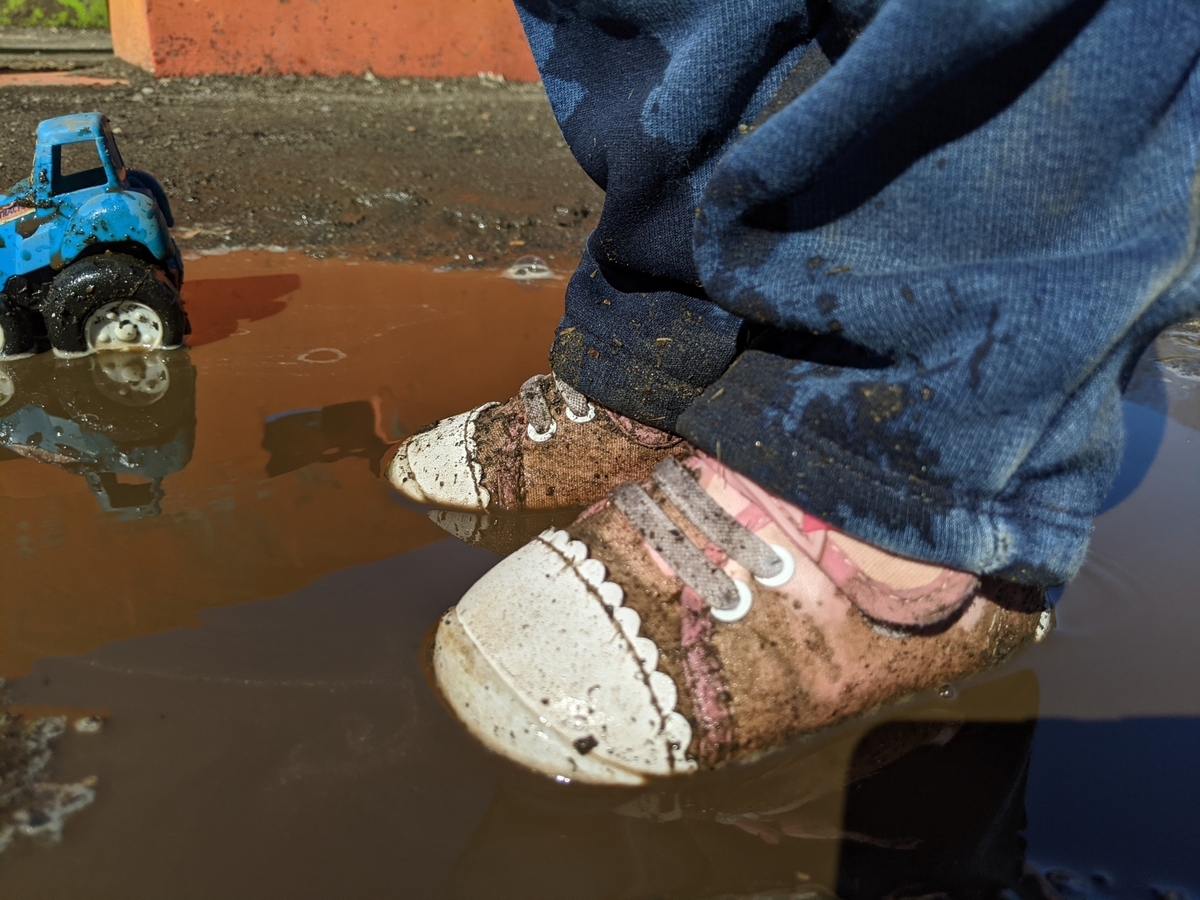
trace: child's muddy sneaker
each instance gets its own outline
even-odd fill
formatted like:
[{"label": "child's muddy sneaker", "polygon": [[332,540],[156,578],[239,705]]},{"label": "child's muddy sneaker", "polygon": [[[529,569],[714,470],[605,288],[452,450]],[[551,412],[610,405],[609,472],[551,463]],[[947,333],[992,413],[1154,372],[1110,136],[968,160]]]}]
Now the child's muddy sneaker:
[{"label": "child's muddy sneaker", "polygon": [[665,458],[645,485],[624,483],[565,530],[550,529],[486,574],[440,622],[431,660],[437,682],[449,705],[472,732],[493,750],[546,775],[592,783],[629,784],[755,758],[806,733],[990,667],[1046,632],[1051,618],[1040,589],[975,576],[891,555],[840,533],[698,452],[684,459]]},{"label": "child's muddy sneaker", "polygon": [[690,446],[674,435],[635,422],[599,406],[553,376],[537,376],[526,381],[517,396],[504,403],[492,403],[435,423],[396,446],[384,467],[388,480],[404,495],[415,502],[443,508],[471,510],[531,510],[587,506],[604,497],[613,486],[627,480],[643,480],[665,455],[686,453]]}]

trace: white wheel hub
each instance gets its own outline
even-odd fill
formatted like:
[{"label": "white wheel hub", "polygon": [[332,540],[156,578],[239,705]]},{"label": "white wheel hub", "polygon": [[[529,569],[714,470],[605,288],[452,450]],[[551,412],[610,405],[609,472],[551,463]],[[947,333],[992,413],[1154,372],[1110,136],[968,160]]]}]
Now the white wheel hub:
[{"label": "white wheel hub", "polygon": [[0,407],[4,406],[12,399],[16,392],[15,384],[10,374],[6,371],[0,370]]},{"label": "white wheel hub", "polygon": [[133,400],[142,405],[155,402],[167,393],[170,385],[169,370],[159,354],[144,356],[121,354],[108,355],[101,354],[96,358],[99,375],[105,379],[104,385],[106,394],[116,393],[119,398]]},{"label": "white wheel hub", "polygon": [[84,328],[90,350],[156,350],[163,346],[163,323],[158,314],[148,306],[134,301],[118,301],[101,306],[88,320]]}]

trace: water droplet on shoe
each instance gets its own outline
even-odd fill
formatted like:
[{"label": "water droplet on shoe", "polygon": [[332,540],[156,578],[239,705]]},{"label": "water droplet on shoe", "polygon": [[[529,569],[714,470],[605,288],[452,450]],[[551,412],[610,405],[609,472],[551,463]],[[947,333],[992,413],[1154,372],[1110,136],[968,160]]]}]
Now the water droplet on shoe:
[{"label": "water droplet on shoe", "polygon": [[959,692],[951,685],[947,684],[942,686],[938,689],[938,695],[941,699],[950,700],[957,698]]}]

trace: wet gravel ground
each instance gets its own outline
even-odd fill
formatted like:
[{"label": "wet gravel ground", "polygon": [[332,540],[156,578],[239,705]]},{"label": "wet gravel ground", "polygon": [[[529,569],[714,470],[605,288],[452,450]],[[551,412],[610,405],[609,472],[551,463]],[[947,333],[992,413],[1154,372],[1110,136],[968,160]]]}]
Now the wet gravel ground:
[{"label": "wet gravel ground", "polygon": [[0,179],[6,186],[27,175],[34,148],[33,132],[39,120],[71,112],[99,110],[109,115],[129,166],[149,171],[161,180],[174,206],[177,238],[185,251],[236,247],[279,246],[332,254],[348,252],[381,259],[444,259],[466,265],[502,263],[522,254],[577,253],[598,215],[603,194],[585,176],[566,148],[540,85],[504,83],[487,78],[435,82],[354,78],[230,77],[156,81],[151,75],[111,58],[98,64],[95,56],[0,56],[0,70],[68,69],[75,75],[128,80],[129,86],[0,87]]}]

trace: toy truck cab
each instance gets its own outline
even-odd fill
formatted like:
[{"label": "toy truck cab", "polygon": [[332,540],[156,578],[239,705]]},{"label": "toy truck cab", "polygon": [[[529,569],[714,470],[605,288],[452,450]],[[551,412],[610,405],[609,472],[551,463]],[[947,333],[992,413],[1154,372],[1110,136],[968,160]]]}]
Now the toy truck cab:
[{"label": "toy truck cab", "polygon": [[183,274],[179,254],[170,232],[171,210],[161,186],[150,175],[127,169],[106,118],[97,113],[63,116],[40,123],[31,178],[14,186],[0,201],[0,356],[28,355],[48,342],[58,356],[80,356],[100,350],[158,350],[181,345],[188,328],[179,297]]}]

